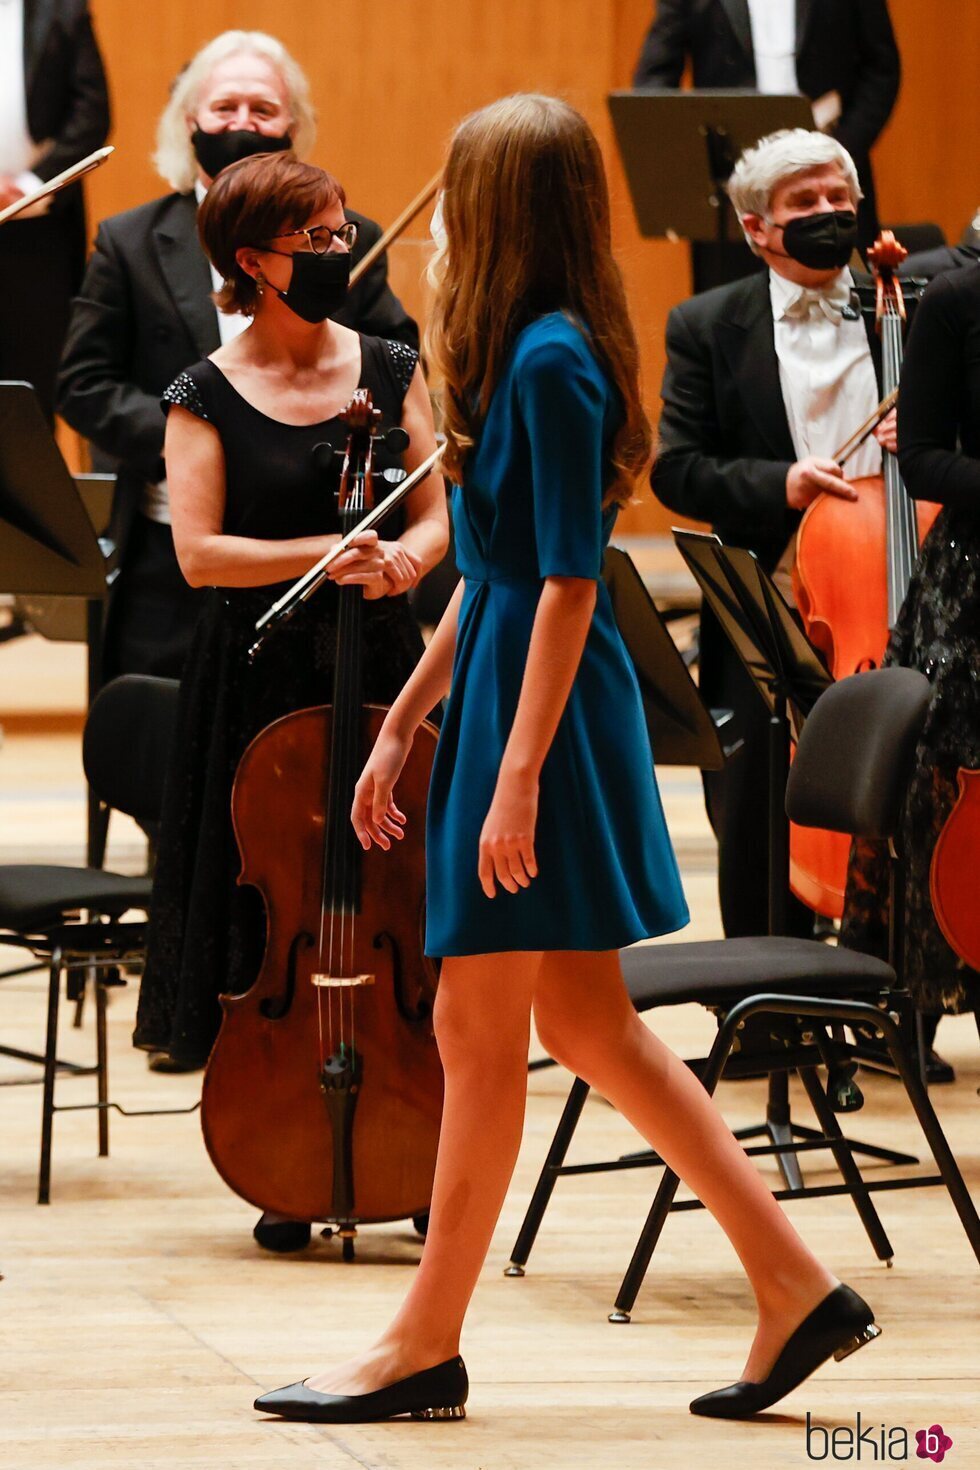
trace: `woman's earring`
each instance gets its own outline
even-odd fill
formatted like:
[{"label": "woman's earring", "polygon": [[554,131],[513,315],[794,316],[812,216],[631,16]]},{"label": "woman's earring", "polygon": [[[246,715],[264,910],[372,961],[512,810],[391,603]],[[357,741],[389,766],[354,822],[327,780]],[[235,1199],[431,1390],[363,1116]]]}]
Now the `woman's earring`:
[{"label": "woman's earring", "polygon": [[256,277],[257,294],[261,297],[264,293],[265,279],[263,273],[259,272]]}]

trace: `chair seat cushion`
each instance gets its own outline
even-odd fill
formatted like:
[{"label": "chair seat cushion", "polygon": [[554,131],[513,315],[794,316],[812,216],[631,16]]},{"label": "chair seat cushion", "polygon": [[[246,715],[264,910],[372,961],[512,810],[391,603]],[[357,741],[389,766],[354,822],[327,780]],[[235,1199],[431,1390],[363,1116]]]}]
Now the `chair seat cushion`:
[{"label": "chair seat cushion", "polygon": [[63,920],[65,916],[79,909],[88,909],[107,917],[117,917],[130,908],[147,910],[153,881],[147,877],[121,875],[99,869],[49,865],[0,865],[0,927],[19,932],[32,932]]},{"label": "chair seat cushion", "polygon": [[627,988],[638,1011],[656,1006],[691,1002],[714,1004],[759,992],[800,993],[827,997],[848,996],[897,985],[895,972],[887,963],[859,952],[806,939],[762,936],[715,941],[639,945],[623,950],[620,956]]}]

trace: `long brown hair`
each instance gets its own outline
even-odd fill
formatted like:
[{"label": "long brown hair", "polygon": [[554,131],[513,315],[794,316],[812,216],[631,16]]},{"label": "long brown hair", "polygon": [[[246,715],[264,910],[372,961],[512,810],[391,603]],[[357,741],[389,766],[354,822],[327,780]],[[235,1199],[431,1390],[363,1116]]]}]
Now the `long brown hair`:
[{"label": "long brown hair", "polygon": [[467,116],[455,131],[445,171],[442,209],[446,240],[429,269],[436,293],[426,338],[426,355],[444,379],[445,470],[462,483],[466,457],[477,436],[509,350],[521,329],[540,314],[561,309],[579,319],[597,356],[618,391],[624,416],[612,446],[613,477],[605,500],[625,503],[651,455],[652,435],[640,398],[638,347],[628,313],[622,279],[612,253],[608,191],[599,145],[582,115],[562,100],[538,94],[515,94]]}]

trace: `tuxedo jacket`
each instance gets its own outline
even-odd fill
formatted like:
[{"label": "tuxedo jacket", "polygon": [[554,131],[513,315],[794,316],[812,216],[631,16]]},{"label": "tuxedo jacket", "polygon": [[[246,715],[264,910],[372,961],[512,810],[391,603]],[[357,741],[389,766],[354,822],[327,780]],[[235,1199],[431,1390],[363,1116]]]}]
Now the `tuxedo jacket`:
[{"label": "tuxedo jacket", "polygon": [[[836,90],[842,99],[842,115],[833,132],[855,160],[865,193],[871,193],[869,151],[889,118],[900,84],[900,61],[886,0],[796,0],[796,64],[799,89],[812,100]],[[679,87],[686,60],[691,59],[694,87],[732,89],[757,87],[748,0],[657,0],[656,15],[645,39],[632,81],[636,87]]]},{"label": "tuxedo jacket", "polygon": [[[663,382],[658,454],[650,478],[657,499],[680,515],[707,522],[726,543],[753,549],[769,571],[776,565],[801,518],[786,505],[786,475],[796,456],[781,388],[769,287],[768,271],[693,297],[672,309],[666,327],[667,363]],[[880,346],[872,318],[863,313],[879,384],[881,380]],[[858,285],[868,279],[854,272]]]},{"label": "tuxedo jacket", "polygon": [[[145,483],[159,481],[165,474],[162,457],[165,421],[159,397],[180,372],[219,348],[220,338],[209,265],[198,239],[196,195],[174,193],[102,221],[72,315],[58,378],[57,411],[106,456],[119,461],[114,526],[117,542],[124,539]],[[419,331],[387,284],[387,259],[383,255],[351,290],[336,320],[364,333],[402,340],[417,348]],[[353,253],[354,265],[380,237],[380,226],[348,209],[345,214],[359,226]]]},{"label": "tuxedo jacket", "polygon": [[940,246],[909,255],[899,268],[899,275],[903,278],[915,278],[931,280],[936,276],[951,270],[974,266],[980,262],[980,247],[969,245]]},{"label": "tuxedo jacket", "polygon": [[[51,142],[50,148],[32,170],[44,183],[104,144],[110,128],[110,109],[105,73],[92,26],[87,0],[24,0],[24,72],[28,130],[35,143]],[[50,211],[54,217],[60,216],[75,248],[80,279],[85,253],[84,207],[80,184],[60,192],[51,202]]]}]

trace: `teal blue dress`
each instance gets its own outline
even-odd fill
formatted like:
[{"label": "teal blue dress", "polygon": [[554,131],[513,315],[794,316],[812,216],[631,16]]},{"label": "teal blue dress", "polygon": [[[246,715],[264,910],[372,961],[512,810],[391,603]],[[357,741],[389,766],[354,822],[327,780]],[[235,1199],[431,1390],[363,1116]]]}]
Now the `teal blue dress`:
[{"label": "teal blue dress", "polygon": [[[581,330],[563,313],[540,316],[520,333],[501,374],[477,443],[467,461],[465,487],[453,487],[452,506],[457,562],[465,584],[460,608],[451,688],[436,752],[427,808],[427,955],[437,957],[514,951],[609,950],[683,928],[689,916],[659,796],[637,680],[601,576],[602,557],[616,518],[615,505],[603,512],[601,501],[610,479],[608,450],[621,414],[617,395]],[[541,771],[535,846],[539,873],[527,889],[486,898],[478,878],[479,842],[518,702],[536,608],[545,577],[593,578],[599,583],[596,607],[570,695]]]}]

